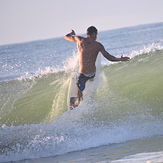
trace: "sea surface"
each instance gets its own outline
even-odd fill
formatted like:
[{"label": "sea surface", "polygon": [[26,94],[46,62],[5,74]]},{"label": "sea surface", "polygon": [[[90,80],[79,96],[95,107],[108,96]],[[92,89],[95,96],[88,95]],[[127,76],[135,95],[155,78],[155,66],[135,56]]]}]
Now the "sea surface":
[{"label": "sea surface", "polygon": [[101,54],[101,65],[100,72],[97,77],[97,81],[84,91],[84,99],[82,105],[71,111],[67,111],[67,97],[70,80],[73,73],[77,71],[78,63],[78,55],[75,43],[69,42],[61,38],[57,38],[16,44],[4,45],[0,45],[0,162],[37,163],[47,163],[62,162],[66,163],[75,162],[88,163],[92,162],[105,163],[159,163],[163,162],[163,22],[159,23],[155,23],[99,32],[98,41],[101,42],[109,53],[117,57],[123,55],[132,58],[127,62],[119,62],[115,63],[107,61]]}]

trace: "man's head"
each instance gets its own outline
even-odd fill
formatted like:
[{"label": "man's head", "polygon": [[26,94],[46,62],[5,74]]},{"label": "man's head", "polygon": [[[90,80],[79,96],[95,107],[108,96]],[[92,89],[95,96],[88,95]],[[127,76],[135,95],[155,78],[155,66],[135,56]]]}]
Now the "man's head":
[{"label": "man's head", "polygon": [[94,38],[95,40],[97,37],[98,30],[93,26],[90,26],[87,30],[87,36],[90,36]]}]

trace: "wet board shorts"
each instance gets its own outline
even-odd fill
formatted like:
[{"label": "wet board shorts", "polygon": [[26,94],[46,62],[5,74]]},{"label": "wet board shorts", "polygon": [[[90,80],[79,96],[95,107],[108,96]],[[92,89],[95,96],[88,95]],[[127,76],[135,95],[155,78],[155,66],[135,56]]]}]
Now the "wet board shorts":
[{"label": "wet board shorts", "polygon": [[85,89],[85,85],[88,80],[94,78],[95,77],[95,73],[89,74],[87,74],[77,73],[76,79],[77,81],[77,83],[76,83],[79,90],[82,91]]}]

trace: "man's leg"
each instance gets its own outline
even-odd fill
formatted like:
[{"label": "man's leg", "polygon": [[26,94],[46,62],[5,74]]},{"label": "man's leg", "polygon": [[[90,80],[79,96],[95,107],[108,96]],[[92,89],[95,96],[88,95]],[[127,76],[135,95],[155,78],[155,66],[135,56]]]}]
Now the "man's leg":
[{"label": "man's leg", "polygon": [[77,86],[77,91],[78,103],[81,103],[79,102],[83,99],[83,95],[82,91],[79,90]]},{"label": "man's leg", "polygon": [[[81,92],[77,86],[77,91],[78,103],[79,104],[82,99],[83,101],[83,95],[82,90]],[[94,78],[90,78],[92,79],[89,79],[89,81],[94,81]]]}]

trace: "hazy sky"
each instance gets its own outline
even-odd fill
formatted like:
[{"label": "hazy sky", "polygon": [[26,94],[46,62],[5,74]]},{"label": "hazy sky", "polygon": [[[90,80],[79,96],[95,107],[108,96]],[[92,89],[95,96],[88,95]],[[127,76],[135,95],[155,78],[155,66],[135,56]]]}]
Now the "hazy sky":
[{"label": "hazy sky", "polygon": [[163,22],[163,0],[0,0],[0,45],[12,43],[24,42],[28,41],[44,39],[53,38],[65,35],[70,29],[74,29],[77,34],[85,33],[88,26],[93,25],[97,27],[99,31],[100,31],[143,24],[159,22]]}]

